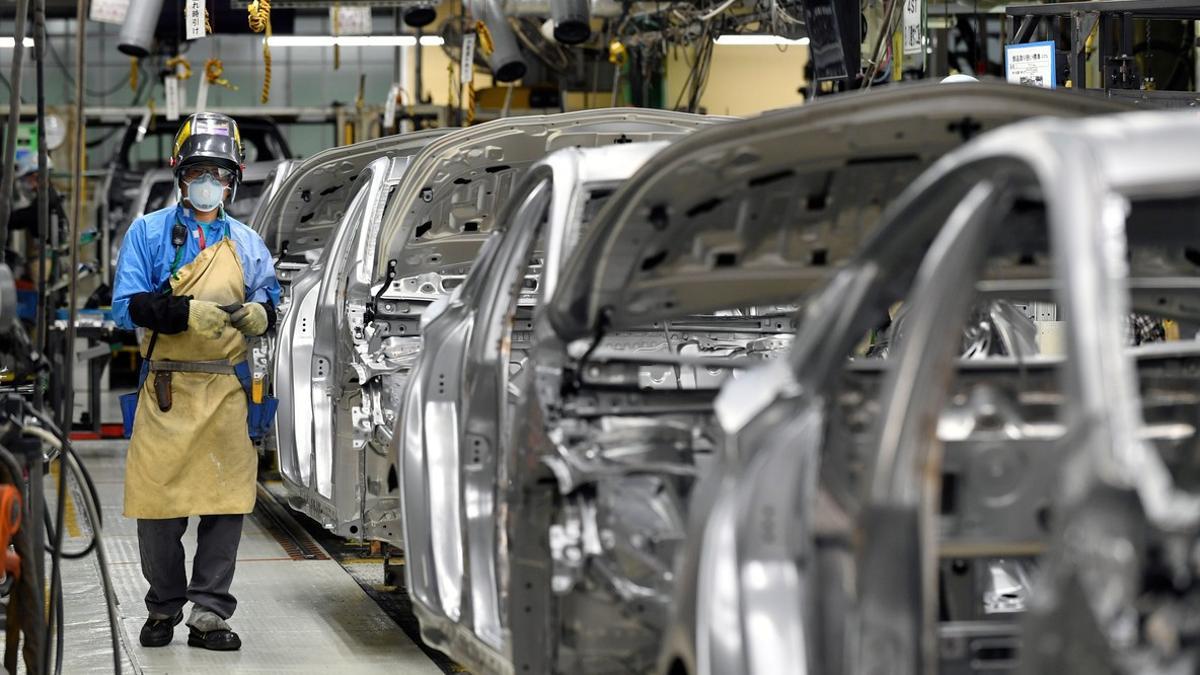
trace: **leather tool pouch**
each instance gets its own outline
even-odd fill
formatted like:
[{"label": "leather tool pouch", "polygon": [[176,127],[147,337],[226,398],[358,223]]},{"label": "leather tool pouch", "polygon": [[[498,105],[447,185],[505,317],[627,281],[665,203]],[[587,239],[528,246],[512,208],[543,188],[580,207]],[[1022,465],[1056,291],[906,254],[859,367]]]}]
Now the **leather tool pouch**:
[{"label": "leather tool pouch", "polygon": [[168,371],[156,371],[154,374],[154,389],[159,409],[163,412],[169,411],[172,406],[172,393],[171,388],[172,372]]}]

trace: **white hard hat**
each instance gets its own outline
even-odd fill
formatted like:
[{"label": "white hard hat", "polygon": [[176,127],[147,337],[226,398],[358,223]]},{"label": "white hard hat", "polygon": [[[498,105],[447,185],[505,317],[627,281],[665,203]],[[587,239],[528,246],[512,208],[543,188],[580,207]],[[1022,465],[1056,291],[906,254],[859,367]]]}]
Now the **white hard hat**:
[{"label": "white hard hat", "polygon": [[977,82],[980,80],[972,76],[960,73],[956,73],[943,78],[940,82],[941,84]]}]

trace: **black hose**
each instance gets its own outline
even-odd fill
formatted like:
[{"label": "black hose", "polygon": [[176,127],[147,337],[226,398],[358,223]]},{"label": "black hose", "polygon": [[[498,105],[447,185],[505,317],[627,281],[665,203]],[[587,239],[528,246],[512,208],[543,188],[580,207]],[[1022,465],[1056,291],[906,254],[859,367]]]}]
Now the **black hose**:
[{"label": "black hose", "polygon": [[[61,575],[52,574],[52,580],[50,588],[50,598],[59,600],[53,604],[53,614],[48,613],[47,640],[44,646],[47,670],[49,665],[50,636],[53,635],[55,650],[55,674],[61,674],[64,646],[64,616],[61,581]],[[43,503],[43,512],[45,516],[48,540],[54,540],[53,527],[48,506]],[[52,552],[55,548],[48,543],[44,545],[45,551]],[[60,466],[60,472],[65,473],[65,468]]]},{"label": "black hose", "polygon": [[[62,550],[61,555],[64,559],[73,560],[77,560],[85,558],[93,552],[95,547],[95,538],[91,537],[87,546],[79,551]],[[47,505],[43,511],[46,531],[48,540],[54,540],[54,527],[53,518]],[[52,545],[48,543],[45,546],[45,552],[52,553],[54,549]]]},{"label": "black hose", "polygon": [[[121,655],[119,631],[119,621],[116,610],[116,600],[108,565],[107,555],[101,540],[101,530],[94,525],[99,521],[100,505],[92,499],[91,495],[84,492],[85,507],[93,524],[94,535],[97,541],[95,549],[100,570],[109,618],[114,674],[121,675]],[[82,476],[88,473],[69,444],[64,444],[66,463],[76,475],[77,480],[83,480]]]},{"label": "black hose", "polygon": [[[53,41],[47,41],[47,47],[51,55],[66,81],[73,86],[75,83],[74,77],[53,45]],[[114,95],[127,85],[130,81],[131,75],[127,74],[124,79],[108,91],[93,91],[86,88],[86,83],[84,89],[85,95],[95,98],[106,98]]]},{"label": "black hose", "polygon": [[[117,675],[121,673],[121,654],[119,632],[119,622],[116,611],[116,599],[108,566],[107,555],[102,542],[102,521],[100,503],[91,477],[63,431],[43,412],[27,406],[27,411],[41,421],[43,425],[57,437],[62,446],[60,454],[60,471],[64,473],[67,468],[71,470],[79,484],[87,487],[83,492],[84,506],[93,531],[93,547],[98,560],[109,618],[114,671]],[[60,492],[60,504],[66,501],[64,495]],[[56,534],[61,542],[61,526]]]}]

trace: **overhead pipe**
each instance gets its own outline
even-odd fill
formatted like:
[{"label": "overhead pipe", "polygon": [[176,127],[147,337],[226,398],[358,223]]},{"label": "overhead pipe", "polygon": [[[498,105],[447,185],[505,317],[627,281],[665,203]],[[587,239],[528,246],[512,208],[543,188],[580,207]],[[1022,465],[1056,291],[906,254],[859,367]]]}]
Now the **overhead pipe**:
[{"label": "overhead pipe", "polygon": [[487,58],[492,74],[497,82],[513,82],[522,78],[528,69],[527,63],[518,45],[517,39],[509,23],[499,0],[471,0],[471,14],[484,22],[491,36],[493,51]]},{"label": "overhead pipe", "polygon": [[433,23],[436,19],[436,5],[432,2],[421,2],[404,8],[403,16],[404,22],[408,25],[415,28],[423,28]]},{"label": "overhead pipe", "polygon": [[153,46],[155,32],[162,9],[163,0],[130,0],[126,14],[125,21],[121,28],[119,35],[118,47],[119,51],[132,57],[143,58],[149,55]]},{"label": "overhead pipe", "polygon": [[[553,16],[555,9],[555,5],[562,4],[560,0],[503,0],[502,4],[505,14],[509,16]],[[574,5],[578,4],[587,6],[587,15],[602,18],[616,18],[622,16],[625,10],[624,4],[617,0],[571,0],[565,4]],[[633,14],[641,12],[657,12],[656,3],[652,2],[632,2],[629,8],[629,13]]]},{"label": "overhead pipe", "polygon": [[551,0],[551,18],[553,22],[553,35],[558,42],[568,45],[582,44],[591,36],[590,15],[590,0]]}]

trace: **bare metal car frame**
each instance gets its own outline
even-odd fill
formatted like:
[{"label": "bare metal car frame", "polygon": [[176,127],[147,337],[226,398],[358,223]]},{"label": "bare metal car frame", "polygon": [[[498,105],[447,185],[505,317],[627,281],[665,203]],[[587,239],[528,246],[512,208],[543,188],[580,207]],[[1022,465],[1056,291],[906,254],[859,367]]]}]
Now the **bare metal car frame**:
[{"label": "bare metal car frame", "polygon": [[[805,310],[791,357],[727,384],[716,406],[728,439],[712,477],[698,492],[670,637],[659,667],[663,673],[816,673],[1169,672],[1196,663],[1186,613],[1196,604],[1196,564],[1164,552],[1194,548],[1200,509],[1194,477],[1196,342],[1127,349],[1126,319],[1131,309],[1181,321],[1194,330],[1199,321],[1194,216],[1200,196],[1195,120],[1178,113],[1141,113],[1079,121],[1037,120],[993,132],[940,161],[903,194],[890,209],[878,234]],[[1054,300],[1068,319],[1065,358],[1025,357],[979,366],[956,361],[960,326],[977,295]],[[952,605],[949,561],[1041,556],[1045,566],[1029,588],[1029,614],[983,619]],[[845,356],[886,307],[907,295],[912,305],[907,334],[883,368],[847,365]],[[1173,579],[1170,593],[1156,585],[1163,574]]]},{"label": "bare metal car frame", "polygon": [[[473,308],[499,327],[472,357],[473,369],[464,380],[461,361],[420,362],[422,392],[414,379],[401,424],[405,425],[403,494],[409,550],[409,583],[425,640],[471,667],[488,672],[642,671],[654,666],[671,604],[673,552],[684,543],[688,492],[719,439],[711,401],[727,373],[786,349],[793,322],[784,314],[800,293],[820,283],[872,230],[885,204],[934,160],[982,131],[1034,115],[1070,115],[1123,109],[1113,104],[999,85],[962,88],[914,87],[844,98],[703,130],[659,152],[615,194],[570,258],[550,298],[541,298],[528,326],[517,311],[532,262],[519,256],[502,260],[493,270],[511,284],[501,296],[485,296],[492,305]],[[516,333],[529,330],[533,341],[525,378],[510,381],[507,370]],[[429,403],[417,395],[463,406],[441,420],[427,414],[421,425],[438,424],[438,434],[408,428]],[[516,405],[471,407],[475,401],[499,400],[516,383]],[[437,544],[431,533],[460,532]],[[442,439],[421,448],[421,435]],[[711,310],[731,310],[720,316],[699,316]],[[537,194],[524,199],[536,212]]]},{"label": "bare metal car frame", "polygon": [[420,349],[420,321],[423,310],[462,283],[516,182],[532,164],[557,148],[617,144],[673,137],[710,122],[703,117],[662,111],[604,110],[501,120],[424,139],[418,134],[407,137],[412,144],[387,166],[374,160],[334,212],[344,222],[316,236],[297,227],[297,236],[284,247],[281,233],[274,236],[282,257],[295,252],[298,244],[311,250],[302,260],[292,257],[292,265],[305,266],[320,245],[315,262],[290,283],[288,306],[280,325],[273,376],[280,405],[277,434],[280,469],[293,506],[340,536],[382,540],[401,546],[398,472],[389,452],[403,387]]}]

